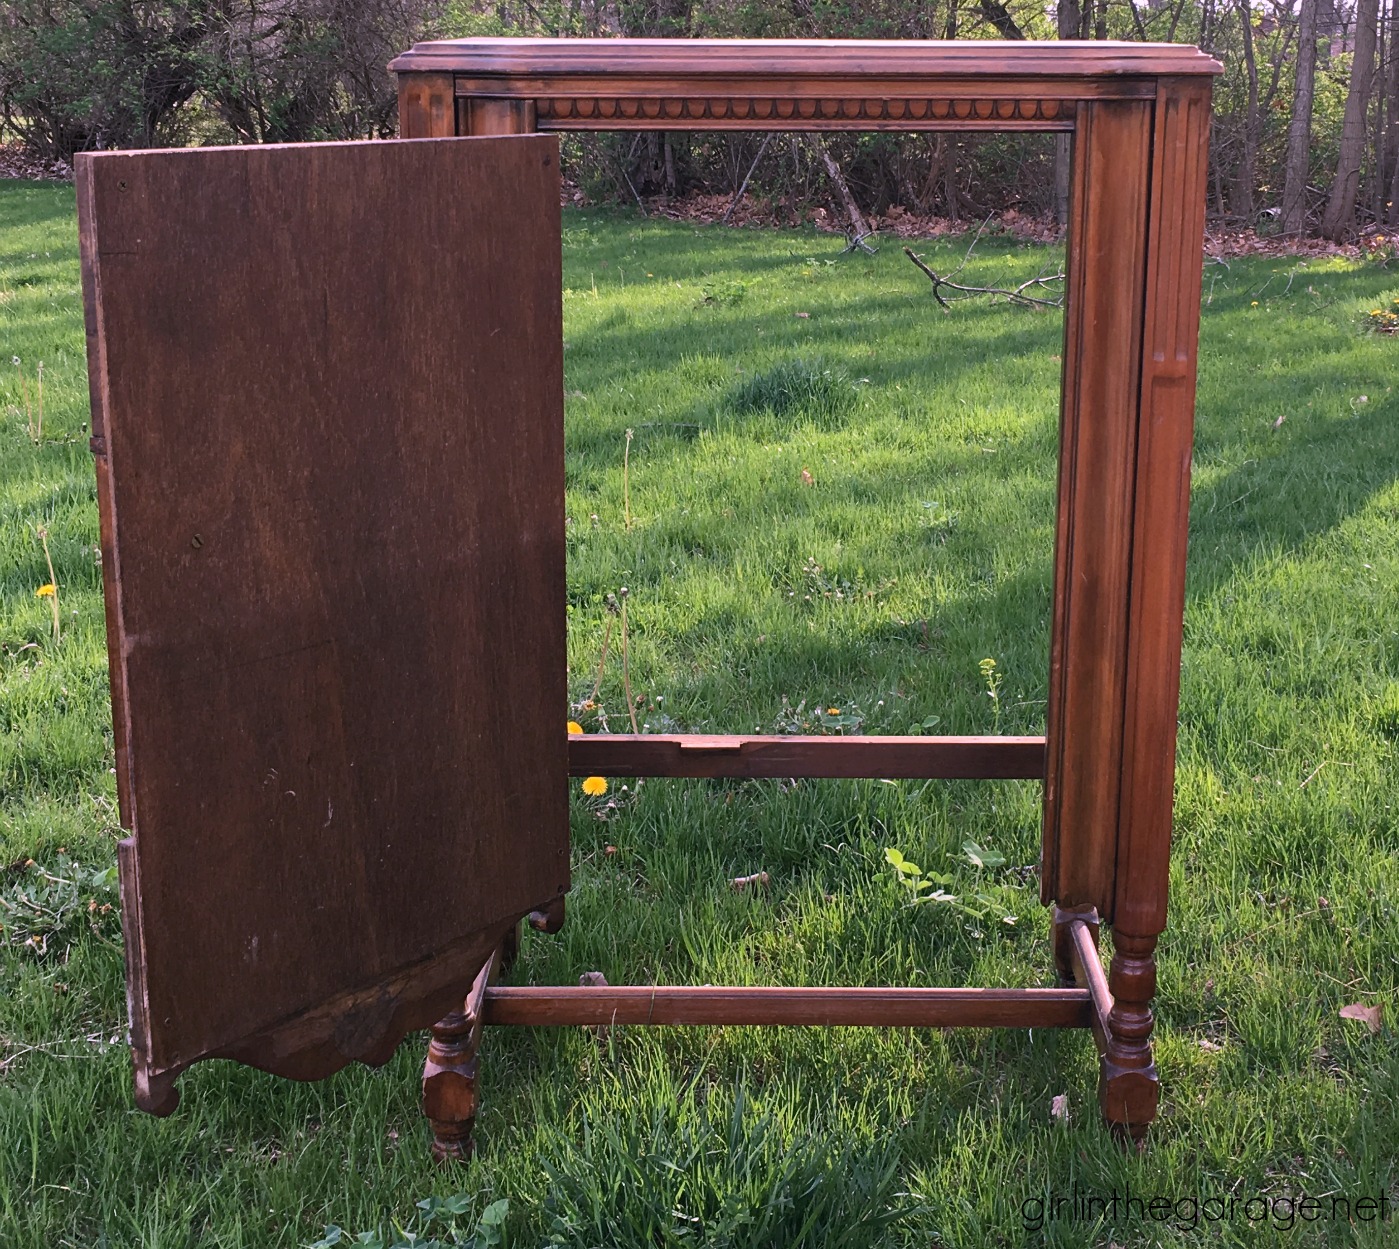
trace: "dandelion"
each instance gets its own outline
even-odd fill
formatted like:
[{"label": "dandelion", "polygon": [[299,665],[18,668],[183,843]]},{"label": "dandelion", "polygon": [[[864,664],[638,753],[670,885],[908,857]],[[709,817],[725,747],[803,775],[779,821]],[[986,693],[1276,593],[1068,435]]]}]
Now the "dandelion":
[{"label": "dandelion", "polygon": [[829,716],[836,716],[840,714],[840,707],[828,707],[826,713]]},{"label": "dandelion", "polygon": [[599,797],[606,793],[608,786],[607,780],[600,776],[592,776],[585,779],[581,786],[583,793],[591,797]]},{"label": "dandelion", "polygon": [[567,724],[567,731],[569,736],[580,735],[584,733],[583,727],[578,722],[570,720]]},{"label": "dandelion", "polygon": [[42,545],[49,574],[50,580],[36,591],[36,597],[48,598],[52,617],[52,631],[53,641],[56,646],[61,641],[60,612],[56,576],[47,539],[47,529],[43,527],[36,528],[36,534]]},{"label": "dandelion", "polygon": [[1255,307],[1259,306],[1259,301],[1255,300],[1251,302],[1251,307]]}]

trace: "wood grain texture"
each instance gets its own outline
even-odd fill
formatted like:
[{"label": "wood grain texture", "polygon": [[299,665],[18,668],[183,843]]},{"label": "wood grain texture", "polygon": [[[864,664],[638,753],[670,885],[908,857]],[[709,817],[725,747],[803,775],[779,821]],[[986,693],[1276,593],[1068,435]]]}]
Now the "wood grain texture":
[{"label": "wood grain texture", "polygon": [[1088,1027],[1093,1003],[1089,991],[1081,988],[978,989],[974,988],[811,988],[691,986],[555,987],[551,988],[497,987],[485,991],[485,1023],[546,1026],[585,1024],[682,1025],[725,1025],[971,1027]]},{"label": "wood grain texture", "polygon": [[1112,101],[1080,105],[1081,120],[1075,140],[1068,249],[1058,497],[1049,686],[1042,887],[1044,899],[1068,908],[1095,906],[1104,922],[1113,921],[1127,651],[1127,611],[1132,569],[1132,521],[1136,486],[1135,463],[1152,112],[1151,104]]},{"label": "wood grain texture", "polygon": [[504,99],[479,97],[458,99],[457,119],[458,133],[465,135],[491,136],[533,133],[537,128],[536,107],[534,99]]},{"label": "wood grain texture", "polygon": [[1130,595],[1121,800],[1114,923],[1116,930],[1142,938],[1162,932],[1166,918],[1185,591],[1186,557],[1202,261],[1210,91],[1209,80],[1163,81],[1155,116],[1149,230],[1152,245],[1146,267],[1142,379],[1136,455],[1132,586]]},{"label": "wood grain texture", "polygon": [[768,79],[849,78],[886,79],[937,77],[979,78],[988,82],[1016,78],[1063,79],[1218,74],[1220,63],[1195,48],[1177,44],[1106,41],[834,40],[472,38],[419,43],[389,64],[392,72],[444,72],[500,78],[613,76],[669,79],[741,77],[755,83]]},{"label": "wood grain texture", "polygon": [[557,143],[533,137],[83,155],[77,173],[121,809],[130,836],[121,856],[137,1081],[150,1108],[169,1109],[171,1076],[197,1058],[224,1054],[293,1077],[321,1076],[353,1059],[383,1062],[403,1034],[445,1014],[511,925],[568,887],[566,747],[557,723],[565,698],[561,318]]},{"label": "wood grain texture", "polygon": [[430,72],[401,76],[398,81],[399,111],[399,136],[404,139],[449,137],[459,132],[453,75],[446,73],[434,73]]},{"label": "wood grain texture", "polygon": [[1040,737],[844,737],[644,735],[605,735],[573,736],[569,740],[570,775],[779,778],[914,778],[1042,779],[1044,772],[1044,739]]}]

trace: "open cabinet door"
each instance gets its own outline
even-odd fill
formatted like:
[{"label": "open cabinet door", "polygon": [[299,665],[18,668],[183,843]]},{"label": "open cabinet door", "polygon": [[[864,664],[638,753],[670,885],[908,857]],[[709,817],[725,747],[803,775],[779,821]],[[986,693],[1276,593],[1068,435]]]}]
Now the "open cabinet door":
[{"label": "open cabinet door", "polygon": [[568,888],[560,234],[557,142],[549,136],[98,154],[78,158],[77,177],[119,796],[126,830],[119,854],[137,1102],[160,1114],[175,1107],[174,1076],[201,1057],[230,1057],[292,1078],[320,1078],[352,1061],[384,1062],[404,1035],[457,1008],[478,969],[518,919]]}]

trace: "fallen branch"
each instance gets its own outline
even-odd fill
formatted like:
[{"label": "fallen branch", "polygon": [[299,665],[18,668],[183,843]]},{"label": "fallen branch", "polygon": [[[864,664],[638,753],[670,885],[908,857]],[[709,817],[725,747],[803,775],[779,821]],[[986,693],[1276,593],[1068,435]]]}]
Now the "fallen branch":
[{"label": "fallen branch", "polygon": [[1019,306],[1042,308],[1058,308],[1063,306],[1063,294],[1049,298],[1026,293],[1036,288],[1049,289],[1053,284],[1064,282],[1065,273],[1041,274],[1011,288],[964,285],[951,280],[963,269],[971,253],[970,247],[960,266],[949,275],[939,275],[908,247],[903,247],[904,254],[932,281],[934,297],[944,311],[951,311],[950,299],[943,294],[944,290],[958,293],[950,298],[968,298],[980,295],[998,295]]}]

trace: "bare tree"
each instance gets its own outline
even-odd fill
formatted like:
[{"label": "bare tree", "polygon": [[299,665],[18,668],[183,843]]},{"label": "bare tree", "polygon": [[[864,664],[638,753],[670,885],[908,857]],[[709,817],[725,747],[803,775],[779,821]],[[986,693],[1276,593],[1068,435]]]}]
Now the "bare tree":
[{"label": "bare tree", "polygon": [[395,131],[396,86],[385,68],[388,61],[436,21],[440,0],[224,0],[224,17],[205,45],[211,67],[203,90],[208,102],[240,142],[288,142],[387,136]]},{"label": "bare tree", "polygon": [[1336,172],[1322,222],[1322,234],[1333,240],[1341,240],[1353,227],[1362,165],[1366,144],[1366,123],[1373,88],[1379,5],[1378,0],[1357,0],[1354,45],[1350,84],[1344,113]]}]

